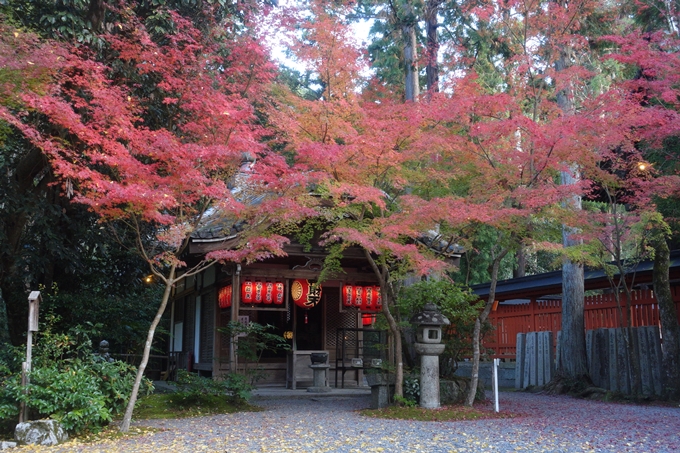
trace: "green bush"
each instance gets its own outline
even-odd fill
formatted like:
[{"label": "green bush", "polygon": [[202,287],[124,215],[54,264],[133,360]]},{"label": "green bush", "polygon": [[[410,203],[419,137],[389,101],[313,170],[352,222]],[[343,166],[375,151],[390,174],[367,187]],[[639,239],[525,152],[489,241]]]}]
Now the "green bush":
[{"label": "green bush", "polygon": [[416,404],[420,401],[420,387],[419,370],[414,371],[414,372],[404,375],[403,387],[403,391],[404,399]]},{"label": "green bush", "polygon": [[[289,351],[291,347],[287,340],[277,334],[268,332],[274,329],[274,326],[268,324],[264,325],[254,322],[250,322],[246,324],[236,321],[230,321],[226,327],[217,330],[231,338],[231,341],[237,341],[239,358],[242,359],[242,367],[238,370],[242,376],[247,376],[247,383],[250,387],[260,380],[266,378],[266,373],[263,368],[259,364],[263,354],[267,351]],[[241,386],[240,378],[234,376],[230,377],[234,386]]]},{"label": "green bush", "polygon": [[[51,417],[60,421],[65,429],[74,434],[89,430],[95,431],[110,422],[114,416],[122,413],[129,398],[136,374],[136,368],[121,361],[110,361],[92,353],[91,335],[95,332],[95,326],[76,326],[65,333],[55,332],[53,328],[55,317],[48,316],[42,331],[37,334],[32,370],[29,376],[29,385],[25,388],[21,386],[21,376],[9,354],[5,354],[0,360],[0,419],[11,419],[17,416],[19,403],[26,402],[31,418]],[[149,381],[144,381],[142,392],[150,392],[154,388]]]},{"label": "green bush", "polygon": [[13,374],[8,366],[4,363],[0,362],[0,420],[10,419],[16,417],[18,414],[18,408],[16,400],[10,396],[9,392],[6,390],[12,379]]},{"label": "green bush", "polygon": [[185,370],[179,370],[176,384],[178,396],[182,399],[187,400],[193,400],[200,402],[203,397],[230,397],[236,404],[245,402],[249,399],[253,387],[248,376],[237,373],[229,373],[223,378],[216,379],[203,377]]},{"label": "green bush", "polygon": [[[402,319],[409,319],[416,313],[421,311],[426,303],[434,303],[449,320],[451,324],[450,326],[443,326],[442,341],[445,345],[445,351],[440,357],[440,376],[449,377],[453,376],[457,368],[457,363],[462,361],[464,357],[470,356],[472,351],[472,337],[475,321],[484,304],[469,289],[447,280],[429,280],[418,282],[401,290],[397,302]],[[487,321],[482,327],[483,335],[490,330],[490,325]]]}]

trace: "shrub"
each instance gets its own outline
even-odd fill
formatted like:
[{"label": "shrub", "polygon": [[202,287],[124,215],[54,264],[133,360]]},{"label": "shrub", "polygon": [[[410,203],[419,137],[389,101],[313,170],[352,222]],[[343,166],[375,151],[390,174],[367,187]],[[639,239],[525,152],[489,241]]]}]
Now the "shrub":
[{"label": "shrub", "polygon": [[[443,327],[442,336],[442,341],[446,346],[444,353],[440,357],[440,374],[444,377],[453,376],[457,367],[457,363],[470,354],[472,349],[472,335],[476,318],[483,307],[483,303],[468,289],[447,280],[430,280],[418,282],[405,288],[399,293],[398,304],[402,319],[408,319],[414,314],[422,310],[425,304],[429,302],[434,303],[449,320],[452,325]],[[489,331],[490,327],[487,321],[482,328],[483,334]]]},{"label": "shrub", "polygon": [[[18,413],[18,403],[25,402],[32,417],[49,417],[59,420],[65,429],[75,434],[88,430],[95,431],[110,422],[113,417],[123,411],[131,393],[137,369],[121,361],[110,361],[93,354],[90,338],[96,326],[77,326],[64,333],[55,332],[52,327],[56,317],[48,315],[46,324],[37,337],[33,366],[29,378],[29,385],[25,388],[21,386],[21,372],[11,368],[13,361],[4,356],[0,365],[0,419],[14,419]],[[144,381],[144,387],[148,393],[154,388],[149,381]]]},{"label": "shrub", "polygon": [[404,399],[409,401],[416,405],[420,400],[420,384],[419,375],[415,372],[404,375],[403,387],[403,391]]},{"label": "shrub", "polygon": [[251,392],[253,388],[249,377],[238,373],[229,373],[223,378],[216,379],[203,377],[185,370],[179,370],[176,386],[178,395],[180,399],[189,400],[194,400],[200,402],[202,398],[215,396],[232,398],[233,402],[237,404],[247,401],[250,397]]},{"label": "shrub", "polygon": [[[265,378],[266,374],[259,363],[263,355],[266,351],[284,351],[291,350],[287,340],[277,334],[268,332],[274,329],[274,326],[268,324],[264,325],[254,322],[250,322],[246,324],[236,321],[230,321],[226,327],[218,329],[218,331],[230,337],[232,342],[238,338],[238,354],[243,364],[240,370],[241,374],[247,376],[248,384],[251,386],[260,380]],[[242,385],[238,382],[234,381],[234,385]],[[235,380],[240,378],[233,377],[229,379]]]}]

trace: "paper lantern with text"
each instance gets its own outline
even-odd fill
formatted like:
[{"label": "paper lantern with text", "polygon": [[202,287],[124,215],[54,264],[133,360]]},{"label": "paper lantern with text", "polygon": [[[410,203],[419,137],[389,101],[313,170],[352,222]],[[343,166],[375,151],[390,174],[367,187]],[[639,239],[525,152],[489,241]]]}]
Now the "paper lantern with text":
[{"label": "paper lantern with text", "polygon": [[258,304],[263,302],[264,298],[264,283],[260,281],[256,281],[254,284],[254,288],[253,303],[257,303]]},{"label": "paper lantern with text", "polygon": [[312,308],[320,301],[322,293],[321,285],[316,283],[311,283],[307,280],[301,279],[293,281],[291,285],[291,296],[295,304],[303,308]]},{"label": "paper lantern with text", "polygon": [[353,289],[353,306],[360,308],[364,305],[365,302],[364,297],[364,287],[360,286],[355,286]]},{"label": "paper lantern with text", "polygon": [[272,304],[274,301],[276,296],[275,291],[276,290],[275,283],[271,282],[265,282],[264,285],[264,290],[263,303],[266,304]]},{"label": "paper lantern with text", "polygon": [[254,282],[249,280],[245,280],[242,285],[241,292],[241,302],[247,304],[254,303]]},{"label": "paper lantern with text", "polygon": [[366,310],[370,310],[374,309],[377,299],[374,289],[374,286],[365,286],[364,289],[364,293],[362,309]]},{"label": "paper lantern with text", "polygon": [[354,306],[353,305],[353,296],[354,286],[352,285],[344,285],[342,291],[342,300],[343,306],[348,307]]},{"label": "paper lantern with text", "polygon": [[275,282],[275,293],[274,304],[280,305],[283,304],[285,293],[285,287],[283,282]]},{"label": "paper lantern with text", "polygon": [[219,307],[223,309],[231,307],[232,303],[232,286],[228,285],[223,287],[219,289],[218,295],[218,299]]},{"label": "paper lantern with text", "polygon": [[374,293],[376,297],[375,302],[375,309],[378,310],[382,310],[382,306],[381,287],[379,286],[374,286]]}]

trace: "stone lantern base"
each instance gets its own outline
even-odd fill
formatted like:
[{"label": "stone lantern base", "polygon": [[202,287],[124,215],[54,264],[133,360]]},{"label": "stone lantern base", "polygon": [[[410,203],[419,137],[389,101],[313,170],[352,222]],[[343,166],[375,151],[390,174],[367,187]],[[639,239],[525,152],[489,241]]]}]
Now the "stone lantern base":
[{"label": "stone lantern base", "polygon": [[417,353],[421,355],[420,396],[420,406],[429,409],[440,408],[439,362],[439,355],[445,350],[445,344],[415,343],[414,347]]}]

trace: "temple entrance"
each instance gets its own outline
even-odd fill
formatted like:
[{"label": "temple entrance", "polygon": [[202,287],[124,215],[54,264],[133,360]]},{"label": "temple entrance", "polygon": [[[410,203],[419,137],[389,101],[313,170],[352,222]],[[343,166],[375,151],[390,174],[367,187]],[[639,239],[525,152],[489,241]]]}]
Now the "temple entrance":
[{"label": "temple entrance", "polygon": [[322,301],[314,307],[307,309],[295,306],[296,330],[296,350],[324,350],[324,334],[323,309],[325,298],[324,296]]}]

